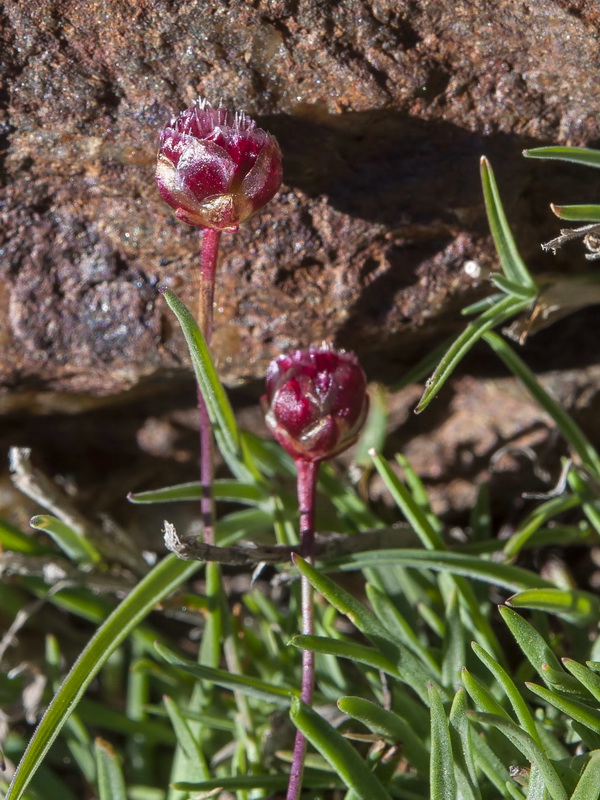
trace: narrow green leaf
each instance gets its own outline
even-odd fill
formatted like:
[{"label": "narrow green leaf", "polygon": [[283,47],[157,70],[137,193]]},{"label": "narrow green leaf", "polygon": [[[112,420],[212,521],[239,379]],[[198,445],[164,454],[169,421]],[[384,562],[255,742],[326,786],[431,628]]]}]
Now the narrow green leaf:
[{"label": "narrow green leaf", "polygon": [[473,676],[467,668],[463,667],[461,671],[461,676],[463,684],[466,690],[478,709],[482,711],[509,719],[511,718],[508,713],[493,696],[490,691],[477,677]]},{"label": "narrow green leaf", "polygon": [[565,619],[581,624],[592,622],[600,618],[600,598],[587,592],[553,588],[555,589],[546,588],[542,589],[529,589],[518,593],[509,598],[506,602],[510,607],[519,608],[526,608],[553,613]]},{"label": "narrow green leaf", "polygon": [[492,168],[487,159],[484,156],[481,160],[481,179],[489,226],[500,261],[501,266],[507,278],[517,284],[537,290],[536,284],[520,256],[513,237],[504,212]]},{"label": "narrow green leaf", "polygon": [[147,574],[104,622],[82,652],[48,707],[31,739],[14,775],[4,800],[20,800],[28,784],[71,713],[95,676],[110,656],[126,637],[157,604],[199,569],[200,564],[180,561],[174,556],[167,556]]},{"label": "narrow green leaf", "polygon": [[445,550],[445,544],[438,530],[432,527],[428,514],[416,501],[409,490],[395,474],[387,460],[374,451],[370,453],[374,464],[384,483],[408,522],[413,528],[427,549]]},{"label": "narrow green leaf", "polygon": [[440,679],[441,675],[440,667],[431,653],[430,648],[424,645],[408,622],[400,613],[388,595],[372,584],[366,584],[366,595],[379,621],[397,640],[404,643],[427,667],[431,674]]},{"label": "narrow green leaf", "polygon": [[500,613],[525,656],[540,675],[542,674],[542,667],[545,663],[557,670],[561,669],[560,663],[541,634],[528,622],[512,609],[503,606],[499,608]]},{"label": "narrow green leaf", "polygon": [[561,407],[540,385],[535,376],[507,343],[495,333],[489,332],[484,335],[485,340],[506,365],[521,381],[532,395],[542,407],[554,420],[564,438],[580,457],[583,464],[596,478],[600,480],[600,457],[583,432],[570,415],[564,411]]},{"label": "narrow green leaf", "polygon": [[513,709],[522,728],[535,740],[542,746],[533,717],[527,705],[520,692],[506,670],[476,642],[472,642],[471,646],[476,655],[485,665],[494,676],[504,691]]},{"label": "narrow green leaf", "polygon": [[389,632],[379,622],[373,613],[351,595],[314,567],[305,560],[298,556],[293,556],[293,562],[300,572],[324,598],[339,611],[345,615],[357,628],[370,638],[375,637],[385,641],[389,639]]},{"label": "narrow green leaf", "polygon": [[454,758],[448,720],[446,716],[440,696],[435,687],[430,686],[429,691],[431,734],[430,779],[430,788],[431,800],[457,800],[457,788],[454,767]]},{"label": "narrow green leaf", "polygon": [[590,754],[589,760],[579,780],[570,800],[598,800],[600,797],[600,751],[596,750]]},{"label": "narrow green leaf", "polygon": [[187,342],[197,380],[208,410],[211,421],[215,429],[215,435],[220,436],[225,447],[233,457],[239,458],[240,450],[240,438],[234,414],[226,394],[218,377],[204,338],[193,316],[179,298],[170,289],[164,289],[162,293],[169,307],[178,319]]},{"label": "narrow green leaf", "polygon": [[552,705],[578,722],[596,733],[600,733],[600,714],[598,709],[578,701],[571,699],[545,688],[532,683],[526,682],[527,687],[535,694],[551,705]]},{"label": "narrow green leaf", "polygon": [[394,458],[404,471],[406,484],[414,501],[425,516],[430,526],[438,535],[443,544],[443,538],[444,524],[440,518],[434,513],[430,502],[428,493],[424,483],[420,477],[415,471],[406,457],[399,452]]},{"label": "narrow green leaf", "polygon": [[567,221],[590,222],[600,222],[600,205],[566,205],[562,206],[551,203],[552,212],[558,217]]},{"label": "narrow green leaf", "polygon": [[531,304],[531,299],[519,298],[512,296],[505,296],[494,305],[485,311],[474,321],[470,323],[449,348],[431,377],[426,383],[426,388],[414,412],[419,413],[425,409],[438,393],[456,367],[480,338],[490,329],[499,325],[526,308]]},{"label": "narrow green leaf", "polygon": [[326,760],[349,789],[361,800],[390,800],[390,796],[378,778],[369,768],[352,745],[334,728],[323,718],[312,709],[296,698],[292,702],[290,714],[293,723]]},{"label": "narrow green leaf", "polygon": [[[497,292],[482,299],[466,306],[461,309],[461,316],[474,316],[475,314],[479,314],[494,306],[499,301],[505,298],[505,293]],[[442,356],[445,351],[446,347],[441,354]]]},{"label": "narrow green leaf", "polygon": [[404,755],[411,765],[423,775],[428,775],[429,769],[429,753],[424,744],[415,733],[413,727],[396,713],[384,709],[370,701],[359,697],[343,697],[338,702],[338,706],[343,713],[361,722],[374,733],[381,736],[391,743],[401,743]]},{"label": "narrow green leaf", "polygon": [[99,794],[100,800],[127,800],[127,796],[124,779],[118,757],[109,743],[99,738],[95,739],[95,749],[97,769],[97,775]]},{"label": "narrow green leaf", "polygon": [[[227,776],[199,782],[179,781],[174,784],[174,788],[189,793],[197,793],[201,795],[212,797],[215,790],[220,790],[223,794],[255,789],[268,791],[270,793],[285,790],[288,784],[288,775],[273,775],[257,774],[255,775],[243,775]],[[304,774],[304,782],[307,787],[314,790],[323,789],[337,789],[342,788],[343,784],[334,774],[313,774],[307,769]]]},{"label": "narrow green leaf", "polygon": [[549,146],[529,149],[522,152],[525,157],[542,159],[566,161],[574,163],[578,163],[593,167],[600,167],[600,151],[595,149],[579,147]]},{"label": "narrow green leaf", "polygon": [[541,526],[554,519],[557,515],[580,505],[581,499],[574,495],[556,497],[538,506],[521,522],[513,535],[509,537],[503,549],[506,558],[510,560],[514,558]]},{"label": "narrow green leaf", "polygon": [[572,659],[568,658],[563,658],[562,663],[571,674],[576,677],[581,684],[585,687],[596,700],[600,703],[600,677],[594,671]]},{"label": "narrow green leaf", "polygon": [[589,476],[580,474],[579,470],[573,469],[568,472],[567,479],[570,487],[574,492],[581,503],[583,512],[590,524],[597,534],[600,534],[600,510],[598,506],[598,502],[597,491],[590,484],[590,480]]},{"label": "narrow green leaf", "polygon": [[477,712],[468,712],[469,717],[475,721],[485,725],[491,725],[499,730],[524,754],[531,764],[538,768],[552,800],[568,800],[567,794],[555,769],[550,761],[534,739],[510,720],[496,715]]},{"label": "narrow green leaf", "polygon": [[289,705],[290,695],[298,694],[298,690],[290,687],[278,686],[270,684],[253,677],[231,673],[220,669],[205,666],[196,662],[182,658],[163,645],[156,643],[156,650],[167,662],[189,673],[202,680],[208,681],[233,691],[238,691],[261,700],[280,705]]},{"label": "narrow green leaf", "polygon": [[168,696],[164,696],[163,701],[177,738],[178,745],[181,749],[187,760],[187,777],[191,780],[208,780],[210,777],[210,771],[200,744],[193,735],[188,723],[181,713],[178,705],[173,699]]},{"label": "narrow green leaf", "polygon": [[392,385],[389,390],[391,394],[396,394],[402,389],[414,383],[419,383],[429,375],[434,370],[448,348],[451,344],[451,340],[446,340],[432,350],[429,350],[425,356],[404,374],[400,380]]},{"label": "narrow green leaf", "polygon": [[455,768],[455,773],[457,784],[457,796],[469,800],[481,800],[481,794],[479,789],[476,769],[474,760],[475,756],[472,739],[473,731],[467,716],[467,704],[465,690],[461,688],[456,692],[449,715],[450,731]]},{"label": "narrow green leaf", "polygon": [[460,672],[465,662],[465,632],[461,621],[457,590],[453,588],[446,606],[446,626],[442,650],[442,683],[446,686],[454,686],[460,679]]},{"label": "narrow green leaf", "polygon": [[502,290],[505,294],[523,298],[527,298],[531,301],[535,298],[535,294],[532,290],[531,286],[522,284],[510,279],[503,273],[494,272],[490,274],[489,279],[494,286]]},{"label": "narrow green leaf", "polygon": [[[188,501],[196,501],[200,499],[202,491],[201,482],[191,482],[138,493],[131,493],[127,496],[129,501],[136,504],[146,504]],[[216,479],[213,483],[213,499],[218,500],[224,500],[258,505],[268,499],[268,493],[261,486],[251,483],[244,483],[240,481]]]},{"label": "narrow green leaf", "polygon": [[547,664],[542,664],[541,670],[541,674],[547,686],[551,687],[552,690],[556,689],[563,693],[578,697],[586,701],[591,699],[584,686],[573,676],[562,669],[558,671]]},{"label": "narrow green leaf", "polygon": [[529,588],[550,588],[554,585],[541,578],[535,573],[522,568],[496,562],[475,556],[465,555],[455,551],[432,551],[413,549],[398,549],[392,550],[367,551],[355,553],[323,562],[327,569],[333,571],[350,571],[378,566],[388,566],[392,564],[435,570],[468,577],[514,591],[519,591]]},{"label": "narrow green leaf", "polygon": [[393,639],[388,630],[381,625],[373,613],[348,593],[300,557],[295,556],[293,560],[301,573],[324,598],[341,613],[345,614],[351,622],[377,646],[385,656],[394,660],[397,666],[397,674],[417,692],[423,700],[427,698],[427,682],[432,679],[427,670],[403,644]]},{"label": "narrow green leaf", "polygon": [[70,559],[83,567],[95,565],[101,561],[101,556],[94,546],[87,540],[61,520],[53,516],[47,515],[37,515],[30,520],[31,528],[47,533]]},{"label": "narrow green leaf", "polygon": [[300,649],[329,654],[365,664],[393,676],[398,677],[398,671],[395,665],[377,649],[352,642],[348,642],[330,637],[307,635],[296,635],[290,640],[289,644]]}]

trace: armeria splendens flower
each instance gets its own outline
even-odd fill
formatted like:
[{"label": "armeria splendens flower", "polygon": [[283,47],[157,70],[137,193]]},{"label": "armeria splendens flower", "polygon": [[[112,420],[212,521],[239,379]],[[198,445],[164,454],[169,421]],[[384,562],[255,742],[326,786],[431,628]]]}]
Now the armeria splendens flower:
[{"label": "armeria splendens flower", "polygon": [[267,424],[275,438],[293,458],[317,463],[335,456],[355,442],[366,417],[369,405],[364,371],[353,354],[324,347],[301,350],[277,357],[269,365],[266,378],[266,394],[262,399]]},{"label": "armeria splendens flower", "polygon": [[281,153],[275,138],[256,126],[255,121],[242,112],[231,113],[226,108],[214,108],[207,102],[202,100],[175,117],[161,133],[156,174],[156,182],[161,196],[174,209],[177,217],[190,225],[222,231],[236,231],[238,225],[264,206],[276,193],[282,181]]}]

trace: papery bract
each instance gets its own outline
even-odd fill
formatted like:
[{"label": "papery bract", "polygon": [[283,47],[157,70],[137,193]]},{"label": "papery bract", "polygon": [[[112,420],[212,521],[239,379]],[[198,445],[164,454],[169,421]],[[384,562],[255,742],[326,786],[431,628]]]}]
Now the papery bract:
[{"label": "papery bract", "polygon": [[275,358],[269,366],[266,378],[266,394],[262,399],[266,421],[274,437],[293,458],[316,462],[331,458],[355,442],[366,417],[368,406],[365,374],[357,359],[353,354],[324,347],[320,348],[313,347],[308,350],[299,350]]},{"label": "papery bract", "polygon": [[232,113],[224,108],[213,108],[207,101],[201,101],[172,119],[168,126],[162,130],[155,177],[161,197],[174,209],[177,217],[190,225],[222,231],[235,231],[239,225],[266,204],[278,191],[282,178],[281,153],[275,138],[256,126],[256,122],[242,112]]}]

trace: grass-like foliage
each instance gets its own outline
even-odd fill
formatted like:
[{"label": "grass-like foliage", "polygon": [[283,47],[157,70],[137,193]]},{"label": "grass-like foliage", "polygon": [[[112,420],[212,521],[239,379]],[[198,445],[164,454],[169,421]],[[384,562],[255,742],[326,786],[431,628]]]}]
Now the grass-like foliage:
[{"label": "grass-like foliage", "polygon": [[[357,800],[598,800],[600,791],[600,600],[595,594],[532,570],[530,554],[548,545],[567,543],[590,548],[600,537],[600,456],[573,419],[548,395],[508,342],[492,329],[531,306],[541,292],[515,247],[490,165],[482,161],[482,182],[487,211],[501,269],[491,280],[498,292],[476,310],[479,315],[441,358],[418,406],[423,411],[473,344],[482,339],[548,413],[575,458],[562,494],[539,501],[518,523],[509,539],[498,540],[483,486],[462,544],[451,544],[443,519],[433,512],[423,483],[403,456],[384,456],[385,407],[378,396],[358,450],[361,467],[382,481],[405,528],[393,528],[360,498],[353,486],[331,467],[322,468],[318,489],[317,530],[340,534],[317,552],[315,565],[289,553],[297,543],[293,461],[274,443],[240,431],[199,327],[178,298],[167,290],[163,296],[181,324],[229,476],[214,482],[214,498],[227,503],[227,513],[217,515],[214,546],[204,557],[271,560],[269,582],[247,583],[233,605],[227,593],[227,569],[250,572],[252,567],[227,567],[165,555],[151,568],[130,558],[125,569],[99,545],[93,531],[55,502],[31,523],[43,536],[0,525],[0,544],[14,576],[0,585],[0,609],[15,621],[2,646],[6,650],[26,624],[43,636],[40,610],[69,618],[90,631],[88,644],[72,665],[65,663],[56,635],[46,635],[40,704],[47,707],[28,743],[21,724],[10,731],[3,746],[7,761],[17,765],[4,800],[94,797],[104,800],[184,800],[189,797],[276,798],[286,789],[295,729],[309,741],[303,787],[306,797]],[[172,503],[199,500],[199,483],[159,488],[131,497],[135,503]],[[315,605],[315,635],[299,635],[301,575],[323,600]],[[313,708],[299,700],[301,649],[316,653],[316,691]],[[24,696],[26,676],[16,670],[0,677],[2,707],[18,706]],[[61,565],[67,579],[50,589],[40,564]],[[565,157],[564,149],[556,148],[545,157]],[[410,529],[411,547],[402,537]]]}]

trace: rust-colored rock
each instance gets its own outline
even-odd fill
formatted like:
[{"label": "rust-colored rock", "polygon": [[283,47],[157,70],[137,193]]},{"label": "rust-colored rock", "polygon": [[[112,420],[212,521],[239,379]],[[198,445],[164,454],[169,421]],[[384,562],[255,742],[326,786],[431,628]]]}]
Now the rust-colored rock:
[{"label": "rust-colored rock", "polygon": [[173,219],[159,197],[152,179],[158,129],[199,94],[247,110],[279,138],[284,154],[285,188],[270,206],[236,235],[225,237],[217,294],[215,349],[228,382],[262,374],[267,361],[282,349],[327,339],[367,356],[372,375],[391,382],[432,343],[461,324],[456,313],[472,283],[462,268],[469,259],[490,266],[495,260],[486,231],[478,182],[478,156],[485,151],[495,165],[510,218],[526,256],[547,270],[562,264],[538,252],[538,242],[554,232],[546,204],[591,199],[600,192],[598,179],[576,170],[522,162],[523,146],[552,142],[580,145],[599,139],[598,10],[594,2],[439,2],[400,4],[391,0],[347,0],[334,4],[277,0],[184,3],[57,0],[41,4],[0,2],[2,75],[0,123],[2,171],[0,385],[3,391],[39,390],[113,394],[185,363],[184,346],[155,291],[159,281],[169,281],[187,301],[194,302],[198,233]]}]

